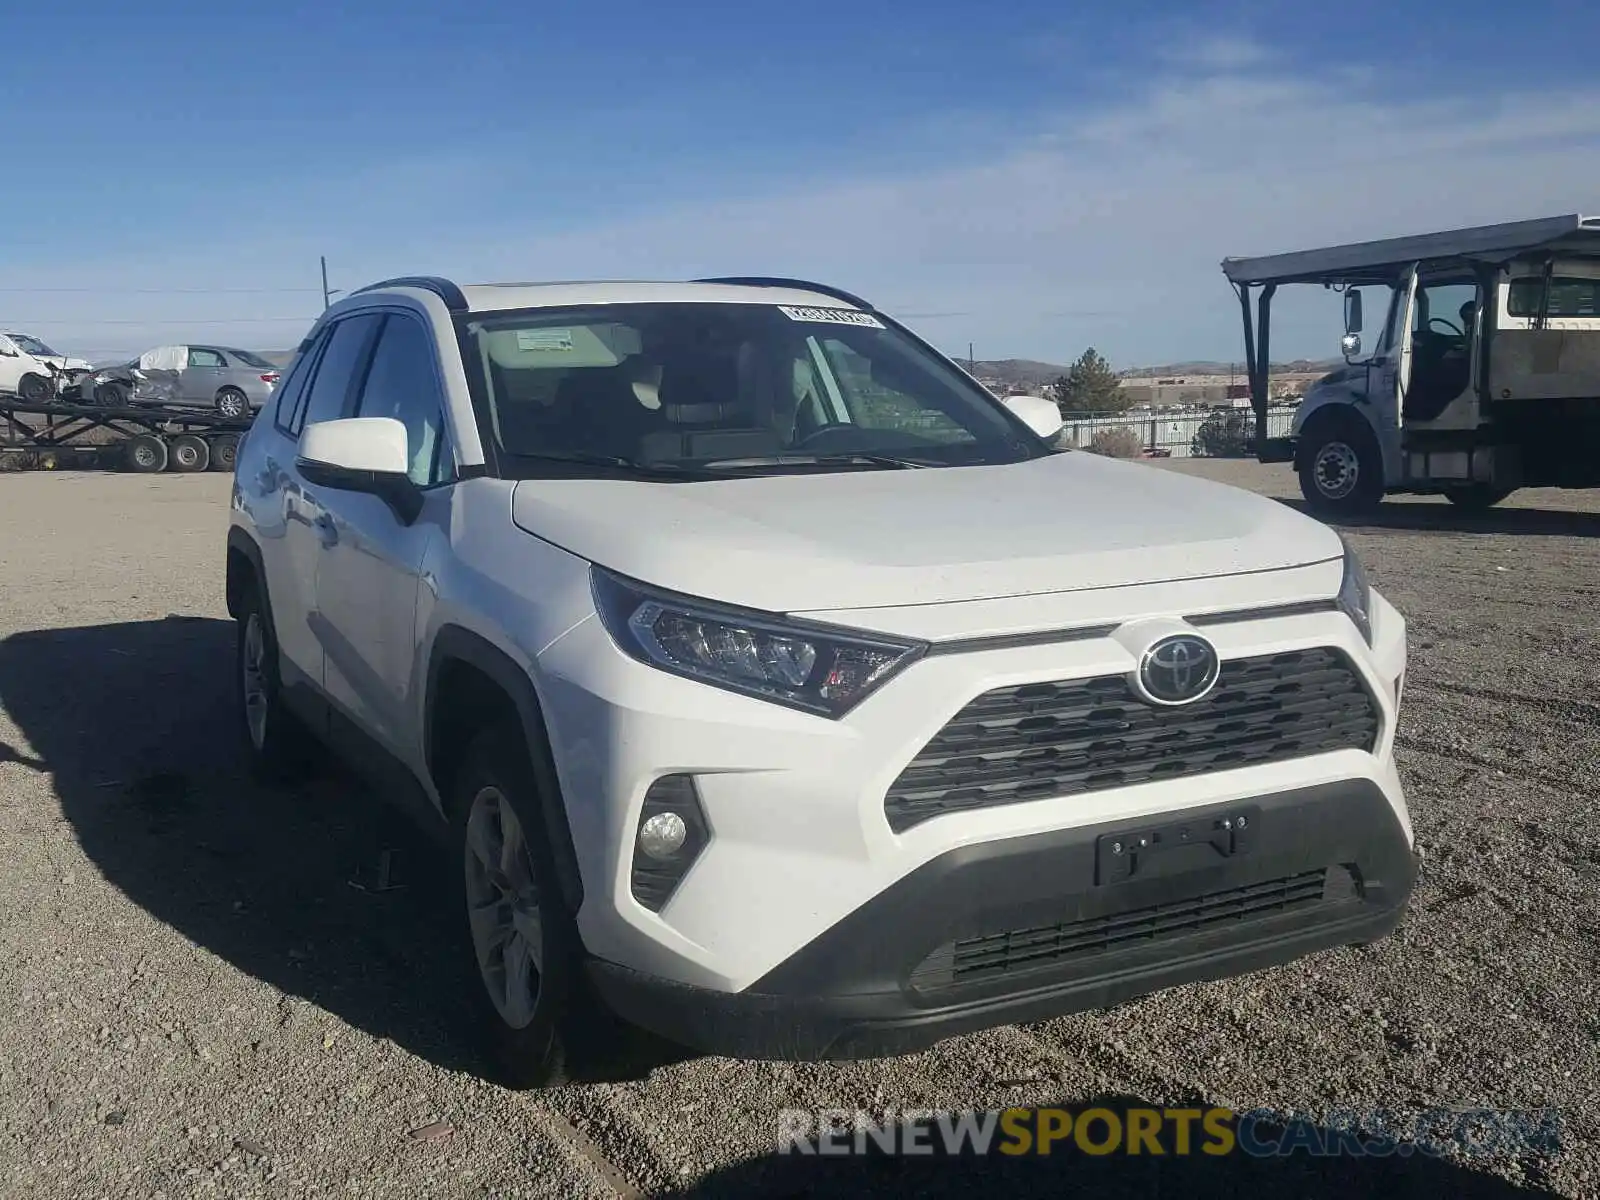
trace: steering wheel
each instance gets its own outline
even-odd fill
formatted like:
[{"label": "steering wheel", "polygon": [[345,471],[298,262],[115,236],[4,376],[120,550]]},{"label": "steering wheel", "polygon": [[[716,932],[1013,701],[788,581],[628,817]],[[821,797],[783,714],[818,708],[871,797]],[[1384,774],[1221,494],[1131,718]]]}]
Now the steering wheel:
[{"label": "steering wheel", "polygon": [[1427,323],[1430,330],[1433,325],[1438,324],[1443,326],[1450,331],[1451,336],[1464,341],[1466,338],[1464,331],[1446,319],[1441,317],[1430,317]]},{"label": "steering wheel", "polygon": [[817,426],[802,436],[794,440],[791,447],[796,450],[811,450],[816,442],[825,441],[832,435],[842,431],[847,431],[852,435],[859,435],[861,428],[851,423],[830,421]]}]

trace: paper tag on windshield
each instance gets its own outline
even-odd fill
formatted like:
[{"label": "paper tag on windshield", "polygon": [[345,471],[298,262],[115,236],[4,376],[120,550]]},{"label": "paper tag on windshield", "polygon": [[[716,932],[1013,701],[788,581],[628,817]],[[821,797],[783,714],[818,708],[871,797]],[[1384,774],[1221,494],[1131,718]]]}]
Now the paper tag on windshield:
[{"label": "paper tag on windshield", "polygon": [[872,314],[852,310],[814,307],[786,306],[778,306],[780,311],[794,321],[803,322],[816,322],[858,326],[881,329],[885,328],[884,324]]},{"label": "paper tag on windshield", "polygon": [[570,329],[534,329],[532,330],[518,330],[516,334],[517,347],[519,351],[571,351],[573,347],[573,338]]}]

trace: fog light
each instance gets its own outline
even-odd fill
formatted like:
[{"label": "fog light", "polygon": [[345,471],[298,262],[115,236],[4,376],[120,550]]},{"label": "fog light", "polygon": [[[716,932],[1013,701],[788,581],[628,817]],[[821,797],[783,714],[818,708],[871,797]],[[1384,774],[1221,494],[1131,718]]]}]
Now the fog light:
[{"label": "fog light", "polygon": [[687,839],[688,829],[681,815],[671,811],[657,813],[644,821],[639,830],[638,843],[640,851],[650,858],[660,861],[669,860],[681,849]]},{"label": "fog light", "polygon": [[709,841],[710,833],[692,776],[684,773],[657,778],[646,792],[636,829],[631,876],[631,893],[641,905],[652,911],[661,911]]}]

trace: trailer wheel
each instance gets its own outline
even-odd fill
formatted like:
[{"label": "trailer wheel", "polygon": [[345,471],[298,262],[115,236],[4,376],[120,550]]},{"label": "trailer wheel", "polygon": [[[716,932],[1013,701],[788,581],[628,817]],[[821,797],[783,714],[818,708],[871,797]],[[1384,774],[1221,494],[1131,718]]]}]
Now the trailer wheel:
[{"label": "trailer wheel", "polygon": [[210,458],[210,449],[204,439],[194,434],[184,434],[176,437],[170,442],[170,465],[174,471],[186,473],[202,472],[208,467]]},{"label": "trailer wheel", "polygon": [[51,398],[53,391],[50,381],[37,373],[28,373],[21,376],[17,386],[17,394],[21,400],[31,403],[41,403]]},{"label": "trailer wheel", "polygon": [[238,443],[240,439],[237,435],[218,435],[209,439],[210,451],[209,470],[216,472],[233,472],[235,468]]},{"label": "trailer wheel", "polygon": [[157,473],[166,469],[169,457],[168,445],[164,440],[154,434],[138,434],[129,439],[126,446],[126,461],[130,470],[139,473]]},{"label": "trailer wheel", "polygon": [[1299,438],[1296,457],[1302,493],[1311,510],[1329,516],[1350,516],[1370,511],[1381,501],[1385,491],[1381,450],[1369,424],[1357,413],[1332,410],[1314,417]]},{"label": "trailer wheel", "polygon": [[249,402],[244,392],[234,387],[226,387],[218,391],[215,400],[216,411],[225,418],[236,419],[246,416],[249,412]]}]

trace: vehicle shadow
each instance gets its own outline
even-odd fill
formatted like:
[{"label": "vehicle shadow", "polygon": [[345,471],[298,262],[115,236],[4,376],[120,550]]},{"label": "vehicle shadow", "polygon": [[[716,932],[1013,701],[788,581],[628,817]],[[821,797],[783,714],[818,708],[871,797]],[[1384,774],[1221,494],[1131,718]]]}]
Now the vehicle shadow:
[{"label": "vehicle shadow", "polygon": [[[64,814],[85,851],[106,879],[152,915],[240,970],[445,1068],[488,1075],[473,1030],[465,1027],[462,987],[477,987],[441,852],[405,817],[335,770],[295,790],[266,787],[248,777],[232,708],[233,622],[172,616],[162,620],[19,633],[0,641],[0,703],[30,744],[31,756],[0,745],[0,755],[50,774]],[[634,1078],[678,1052],[652,1043],[618,1043],[593,1063],[594,1078]]]},{"label": "vehicle shadow", "polygon": [[1279,502],[1336,528],[1477,534],[1583,537],[1600,537],[1600,513],[1552,509],[1497,507],[1480,512],[1469,512],[1446,503],[1385,502],[1369,513],[1356,517],[1336,517],[1316,512],[1302,499],[1279,498]]},{"label": "vehicle shadow", "polygon": [[[999,1133],[989,1153],[835,1156],[775,1153],[736,1165],[700,1179],[673,1194],[710,1200],[755,1195],[781,1200],[815,1197],[843,1200],[853,1197],[990,1197],[1020,1200],[1029,1197],[1183,1197],[1188,1200],[1290,1195],[1300,1200],[1343,1200],[1352,1196],[1419,1197],[1447,1196],[1461,1200],[1497,1200],[1522,1195],[1552,1194],[1546,1189],[1525,1187],[1447,1159],[1424,1153],[1326,1154],[1338,1137],[1325,1127],[1308,1123],[1286,1138],[1284,1126],[1263,1122],[1252,1127],[1248,1152],[1243,1137],[1230,1154],[1207,1154],[1197,1123],[1189,1154],[1179,1155],[1170,1134],[1164,1141],[1165,1154],[1084,1153],[1067,1141],[1052,1146],[1049,1155],[998,1153]],[[1164,1107],[1126,1095],[1104,1095],[1060,1105],[1080,1112],[1098,1106],[1123,1115],[1130,1109]],[[1521,1156],[1533,1176],[1543,1175],[1536,1156]],[[941,1134],[934,1128],[921,1145],[939,1147]]]}]

